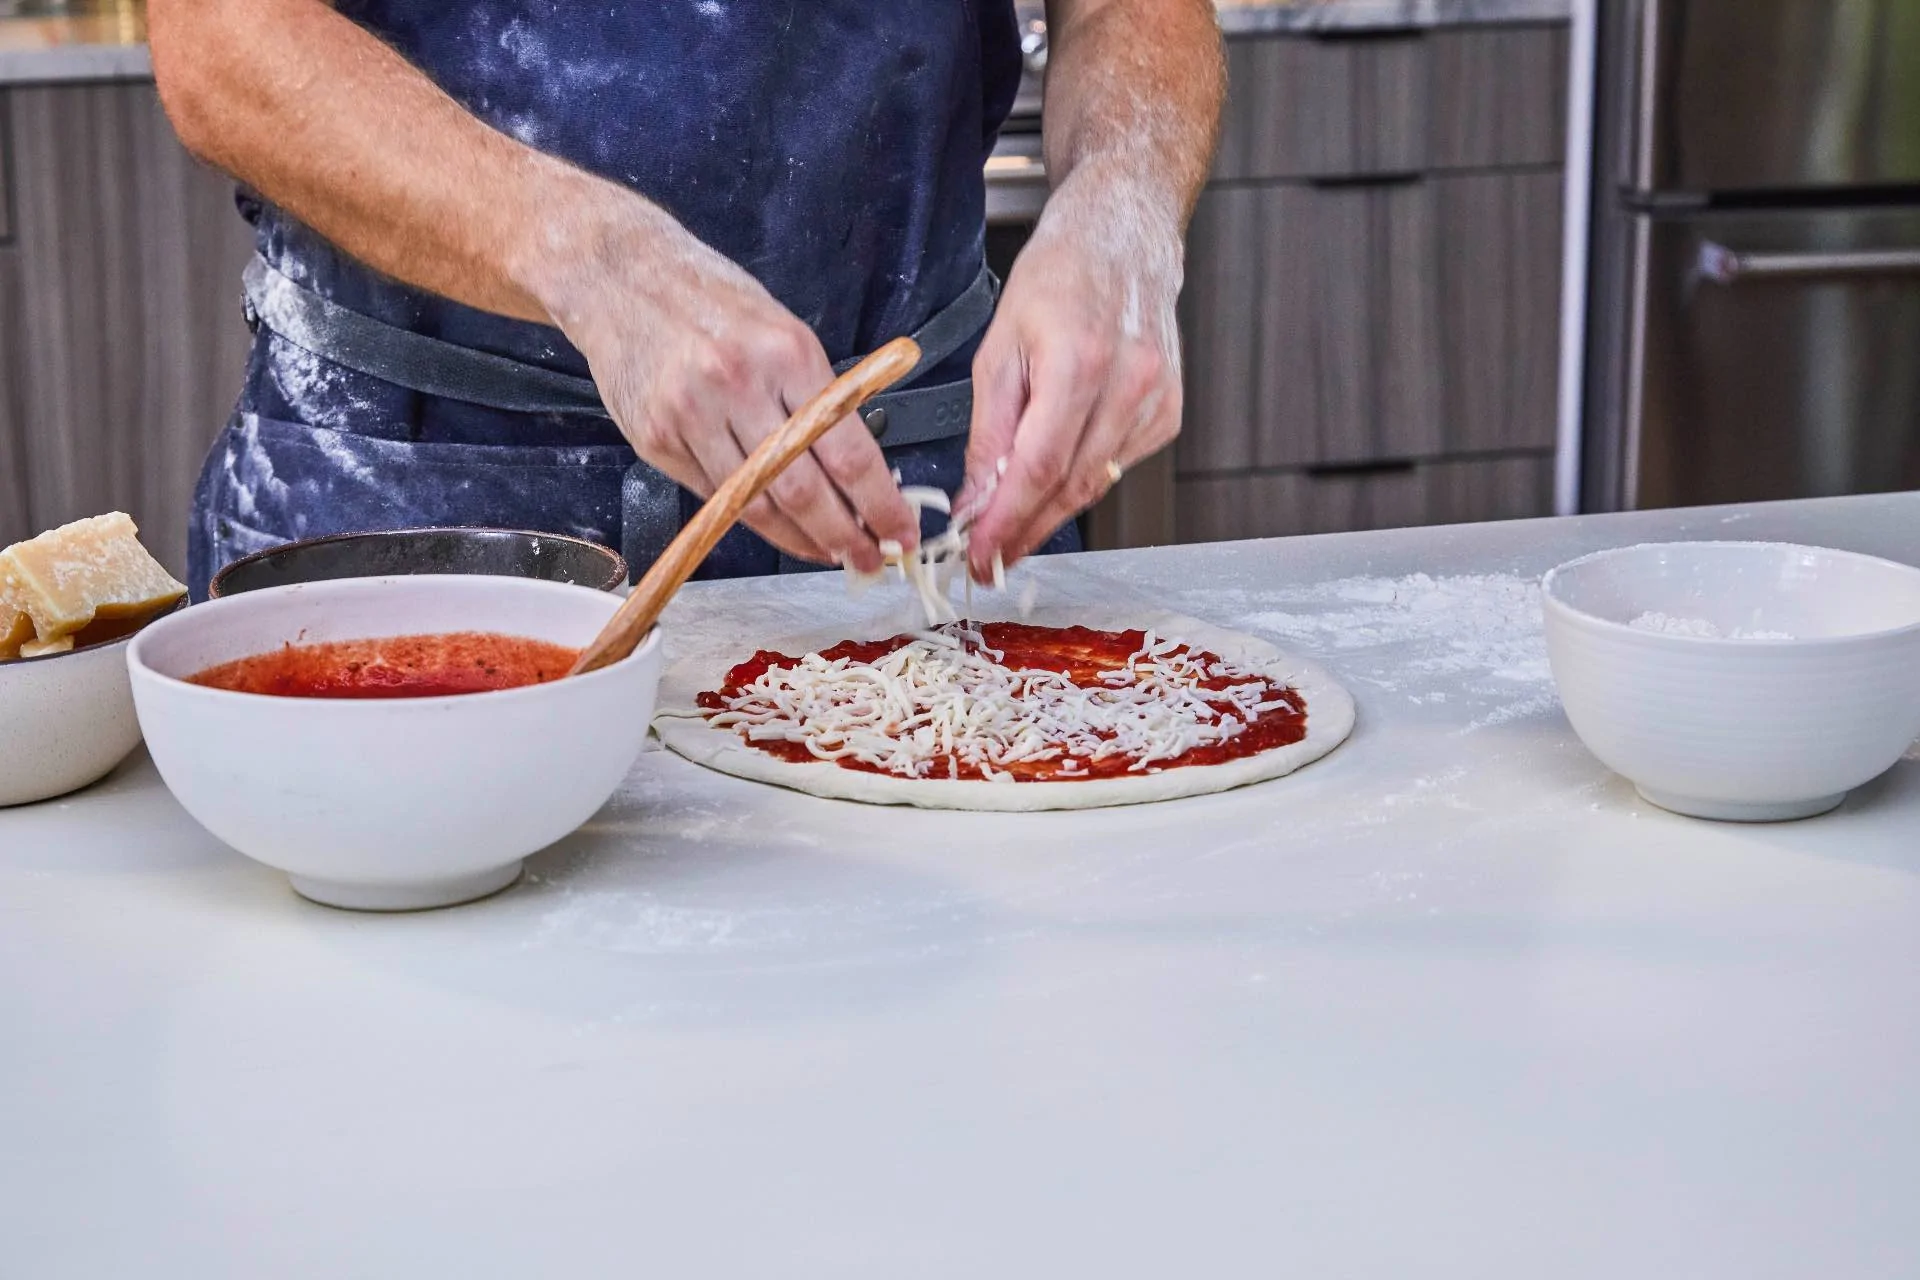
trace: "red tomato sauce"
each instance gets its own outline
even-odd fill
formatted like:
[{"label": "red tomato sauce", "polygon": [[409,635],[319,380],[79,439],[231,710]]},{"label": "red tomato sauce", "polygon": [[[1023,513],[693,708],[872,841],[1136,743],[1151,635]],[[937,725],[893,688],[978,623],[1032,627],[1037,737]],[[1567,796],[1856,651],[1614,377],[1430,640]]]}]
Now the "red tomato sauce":
[{"label": "red tomato sauce", "polygon": [[191,683],[223,690],[286,697],[369,699],[432,697],[490,691],[543,683],[565,675],[579,655],[576,650],[552,643],[494,633],[459,632],[294,645],[215,666],[188,677]]},{"label": "red tomato sauce", "polygon": [[[1042,669],[1065,673],[1077,686],[1099,686],[1101,673],[1118,669],[1146,643],[1144,630],[1109,632],[1080,627],[1054,628],[1003,622],[983,624],[979,629],[987,647],[1003,653],[1002,664],[1011,669]],[[1212,746],[1200,746],[1151,766],[1154,770],[1229,762],[1299,742],[1307,733],[1307,703],[1297,689],[1267,681],[1262,702],[1284,697],[1293,710],[1268,710],[1233,737]],[[1005,770],[1019,781],[1071,781],[1130,776],[1133,757],[1116,755],[1099,760],[1079,760],[1077,769],[1067,771],[1062,760],[1014,762]],[[729,671],[720,691],[700,693],[695,702],[710,711],[726,710],[728,701],[770,670],[794,667],[800,658],[762,649]],[[915,637],[902,634],[884,640],[843,642],[821,652],[821,658],[867,663],[911,643]],[[806,764],[817,760],[802,742],[747,740],[756,748],[783,760]],[[843,768],[896,776],[864,762],[848,758],[835,761]],[[979,779],[985,775],[964,760],[956,766],[960,779]],[[948,759],[939,757],[928,776],[937,779],[948,776]],[[1205,688],[1225,689],[1239,682],[1224,677],[1202,682]],[[1189,648],[1202,661],[1222,661],[1209,651]],[[1228,709],[1231,704],[1223,697],[1216,705]]]}]

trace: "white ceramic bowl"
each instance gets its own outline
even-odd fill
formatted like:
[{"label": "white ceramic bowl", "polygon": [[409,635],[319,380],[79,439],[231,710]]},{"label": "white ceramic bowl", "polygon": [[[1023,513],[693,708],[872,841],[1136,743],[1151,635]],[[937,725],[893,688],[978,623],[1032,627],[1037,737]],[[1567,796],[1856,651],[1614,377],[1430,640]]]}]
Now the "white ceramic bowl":
[{"label": "white ceramic bowl", "polygon": [[444,906],[494,893],[517,879],[523,858],[577,829],[611,797],[642,749],[654,705],[662,655],[658,630],[631,657],[596,672],[528,687],[458,696],[367,700],[273,697],[204,688],[183,679],[210,666],[294,643],[461,631],[495,632],[582,647],[622,603],[616,596],[576,586],[508,577],[437,575],[324,581],[247,592],[188,609],[147,627],[126,654],[139,720],[161,777],[187,811],[223,841],[258,861],[286,870],[301,895],[331,905],[376,911]]},{"label": "white ceramic bowl", "polygon": [[129,637],[64,653],[0,663],[0,807],[54,798],[91,784],[107,774],[133,750],[141,736],[129,682],[126,655]]},{"label": "white ceramic bowl", "polygon": [[[1726,820],[1769,821],[1810,817],[1839,805],[1847,792],[1890,768],[1920,735],[1920,569],[1843,551],[1765,543],[1675,543],[1616,548],[1553,569],[1544,582],[1546,640],[1554,676],[1570,722],[1600,761],[1634,782],[1646,800],[1682,814]],[[1647,615],[1664,615],[1675,630],[1643,630]],[[1790,638],[1729,638],[1742,633]]]}]

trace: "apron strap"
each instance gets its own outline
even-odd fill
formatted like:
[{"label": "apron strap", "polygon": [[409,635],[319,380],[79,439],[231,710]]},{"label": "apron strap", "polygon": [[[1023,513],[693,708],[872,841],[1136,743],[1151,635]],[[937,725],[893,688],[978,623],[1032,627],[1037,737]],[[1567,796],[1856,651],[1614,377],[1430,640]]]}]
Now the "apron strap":
[{"label": "apron strap", "polygon": [[[984,330],[994,314],[1002,284],[984,261],[975,277],[961,294],[931,317],[911,336],[922,351],[920,360],[902,382],[907,383],[943,361]],[[833,367],[836,374],[843,373],[855,366],[862,357],[854,356],[835,363]]]},{"label": "apron strap", "polygon": [[592,381],[458,345],[390,325],[339,304],[294,281],[256,254],[243,271],[245,313],[250,327],[263,325],[281,339],[318,357],[419,393],[520,413],[579,413],[608,416]]},{"label": "apron strap", "polygon": [[[284,341],[331,362],[420,393],[511,412],[609,415],[593,381],[402,329],[347,308],[294,281],[256,254],[243,271],[246,316],[250,327],[264,326]],[[970,421],[972,396],[969,378],[950,383],[882,394],[868,403],[861,416],[884,448],[964,436]],[[923,356],[906,381],[939,364],[987,326],[996,304],[1001,284],[985,263],[967,289],[913,334]],[[839,373],[857,363],[857,357],[835,365]]]}]

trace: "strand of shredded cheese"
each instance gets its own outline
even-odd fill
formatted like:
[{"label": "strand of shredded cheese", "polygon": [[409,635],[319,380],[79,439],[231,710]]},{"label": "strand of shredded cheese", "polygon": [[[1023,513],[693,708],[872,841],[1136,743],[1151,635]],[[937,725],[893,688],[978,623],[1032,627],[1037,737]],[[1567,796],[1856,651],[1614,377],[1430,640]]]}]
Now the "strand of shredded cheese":
[{"label": "strand of shredded cheese", "polygon": [[[751,741],[799,742],[820,761],[852,760],[901,777],[926,778],[944,757],[949,778],[966,768],[991,781],[1012,781],[1012,764],[1057,761],[1060,774],[1084,772],[1088,763],[1124,756],[1130,772],[1157,772],[1158,764],[1233,738],[1268,711],[1297,709],[1274,689],[1285,678],[1197,655],[1183,644],[1147,633],[1144,644],[1120,668],[1102,673],[1098,687],[1078,687],[1065,673],[1008,668],[975,630],[950,622],[869,663],[809,654],[793,666],[770,669],[707,717],[714,727],[738,729]],[[1233,681],[1223,690],[1202,687],[1209,679]]]},{"label": "strand of shredded cheese", "polygon": [[[899,542],[891,539],[880,541],[879,548],[886,562],[915,593],[929,628],[960,621],[964,614],[951,603],[951,587],[957,578],[965,584],[965,616],[971,616],[973,582],[967,572],[970,528],[974,518],[983,510],[997,483],[997,476],[989,478],[982,492],[969,509],[955,516],[947,493],[931,486],[901,486],[901,493],[917,519],[924,510],[935,510],[950,517],[948,526],[937,535],[923,540],[911,556]],[[849,591],[857,595],[883,579],[884,573],[860,574],[847,566]],[[996,552],[992,566],[993,586],[1000,591],[1006,589],[1006,572],[1002,557]],[[1032,609],[1032,595],[1022,595],[1019,612],[1025,617]]]}]

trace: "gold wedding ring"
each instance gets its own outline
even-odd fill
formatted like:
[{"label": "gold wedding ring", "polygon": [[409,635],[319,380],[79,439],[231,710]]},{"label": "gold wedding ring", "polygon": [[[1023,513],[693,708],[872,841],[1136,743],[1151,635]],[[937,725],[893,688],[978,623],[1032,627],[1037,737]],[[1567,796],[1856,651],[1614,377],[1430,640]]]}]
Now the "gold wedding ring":
[{"label": "gold wedding ring", "polygon": [[1106,471],[1111,484],[1117,484],[1122,479],[1124,474],[1123,469],[1117,460],[1109,459],[1106,465]]}]

